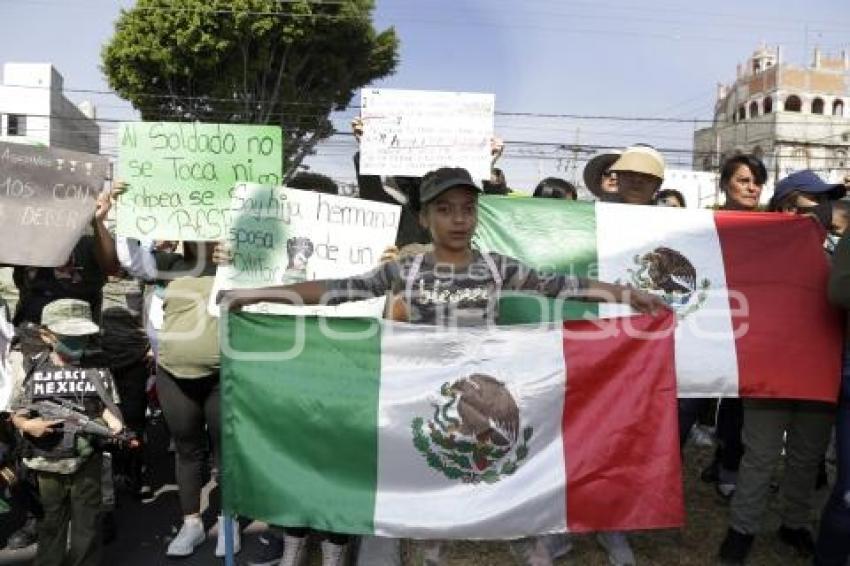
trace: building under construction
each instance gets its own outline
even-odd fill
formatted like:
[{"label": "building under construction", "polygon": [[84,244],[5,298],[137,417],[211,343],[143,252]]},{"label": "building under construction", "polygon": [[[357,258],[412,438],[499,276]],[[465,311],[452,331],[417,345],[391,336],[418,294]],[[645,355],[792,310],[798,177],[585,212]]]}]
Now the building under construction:
[{"label": "building under construction", "polygon": [[828,55],[815,48],[811,65],[806,67],[792,65],[783,61],[781,48],[761,46],[744,65],[738,65],[736,81],[731,85],[718,85],[713,126],[695,131],[694,137],[694,170],[716,171],[725,158],[737,152],[752,152],[763,159],[773,180],[794,171],[807,168],[815,170],[826,179],[839,182],[850,173],[850,107],[850,55],[846,50],[837,56]]}]

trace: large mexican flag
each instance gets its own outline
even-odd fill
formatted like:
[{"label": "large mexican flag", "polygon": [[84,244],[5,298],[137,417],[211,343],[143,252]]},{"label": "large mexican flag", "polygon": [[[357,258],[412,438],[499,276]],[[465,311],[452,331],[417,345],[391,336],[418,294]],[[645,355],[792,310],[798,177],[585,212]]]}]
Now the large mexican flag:
[{"label": "large mexican flag", "polygon": [[[835,402],[838,393],[844,319],[827,303],[828,262],[822,248],[823,232],[811,219],[771,213],[742,213],[563,201],[551,199],[485,197],[481,199],[476,245],[481,249],[512,256],[538,269],[571,273],[631,285],[662,295],[677,313],[676,368],[680,397],[738,396],[807,399]],[[561,304],[531,296],[505,298],[502,302],[501,323],[529,323],[542,320],[604,316],[622,313],[624,307],[581,303]]]},{"label": "large mexican flag", "polygon": [[223,494],[226,511],[286,526],[306,526],[336,532],[419,538],[499,539],[554,532],[663,528],[682,525],[683,515],[673,359],[673,315],[622,318],[599,322],[581,321],[543,325],[453,330],[364,319],[295,318],[243,313],[222,318]]}]

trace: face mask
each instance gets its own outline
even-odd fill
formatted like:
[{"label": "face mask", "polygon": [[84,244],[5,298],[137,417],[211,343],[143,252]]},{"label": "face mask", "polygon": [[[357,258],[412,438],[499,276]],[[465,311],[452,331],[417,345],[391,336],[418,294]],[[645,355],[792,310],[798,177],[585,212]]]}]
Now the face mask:
[{"label": "face mask", "polygon": [[88,340],[87,336],[72,336],[58,335],[56,344],[54,346],[54,351],[66,360],[77,362],[81,359],[85,350]]},{"label": "face mask", "polygon": [[807,211],[815,216],[821,224],[826,230],[830,230],[832,223],[832,204],[828,201],[819,203]]},{"label": "face mask", "polygon": [[812,206],[800,206],[796,207],[796,213],[800,215],[809,215],[817,219],[820,224],[828,231],[830,230],[832,222],[832,204],[828,201],[824,201]]}]

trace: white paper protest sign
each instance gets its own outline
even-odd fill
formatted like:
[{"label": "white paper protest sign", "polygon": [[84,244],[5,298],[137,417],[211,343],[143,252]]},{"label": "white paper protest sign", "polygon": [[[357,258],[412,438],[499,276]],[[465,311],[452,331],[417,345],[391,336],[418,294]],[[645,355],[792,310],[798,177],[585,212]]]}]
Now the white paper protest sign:
[{"label": "white paper protest sign", "polygon": [[364,175],[422,176],[429,171],[446,166],[465,167],[476,181],[490,179],[490,144],[494,129],[495,96],[491,94],[385,89],[362,89],[361,94],[361,117],[363,121],[363,134],[360,147],[360,172]]},{"label": "white paper protest sign", "polygon": [[[377,266],[382,252],[395,242],[401,211],[400,206],[352,198],[280,187],[243,183],[235,185],[230,210],[230,243],[233,257],[231,265],[218,267],[210,305],[210,314],[219,315],[219,309],[214,300],[220,290],[274,286],[318,279],[338,278],[361,274]],[[384,297],[372,300],[352,302],[336,306],[296,307],[281,305],[260,305],[245,310],[287,314],[320,314],[324,316],[362,316],[379,317],[383,314]]]}]

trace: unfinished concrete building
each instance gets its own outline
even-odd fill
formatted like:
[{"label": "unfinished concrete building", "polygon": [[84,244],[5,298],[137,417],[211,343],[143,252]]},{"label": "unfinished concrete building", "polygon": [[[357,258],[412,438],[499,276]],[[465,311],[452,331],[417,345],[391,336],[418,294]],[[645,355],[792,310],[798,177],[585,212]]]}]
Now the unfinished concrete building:
[{"label": "unfinished concrete building", "polygon": [[796,66],[783,61],[781,47],[770,48],[763,45],[753,53],[745,65],[738,65],[736,81],[731,85],[718,85],[713,126],[695,131],[694,137],[694,170],[716,171],[725,158],[737,152],[752,152],[763,159],[773,180],[792,172],[807,168],[816,170],[823,178],[838,182],[850,173],[850,53],[845,51],[838,55],[825,54],[815,47],[810,66]]}]

